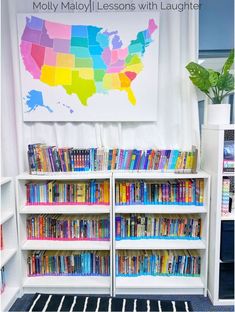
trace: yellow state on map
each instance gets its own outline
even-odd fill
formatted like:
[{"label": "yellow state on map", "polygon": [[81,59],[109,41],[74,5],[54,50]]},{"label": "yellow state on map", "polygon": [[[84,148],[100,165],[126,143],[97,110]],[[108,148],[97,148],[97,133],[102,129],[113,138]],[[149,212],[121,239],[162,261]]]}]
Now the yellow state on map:
[{"label": "yellow state on map", "polygon": [[56,56],[56,66],[59,67],[66,67],[73,68],[75,65],[75,56],[71,54],[57,53]]},{"label": "yellow state on map", "polygon": [[138,74],[138,73],[142,71],[144,66],[143,65],[142,63],[137,63],[139,64],[127,65],[125,68],[125,72],[128,71],[134,72]]},{"label": "yellow state on map", "polygon": [[71,85],[72,81],[72,70],[68,68],[64,68],[56,67],[55,74],[55,81],[56,85]]},{"label": "yellow state on map", "polygon": [[78,71],[79,77],[83,79],[90,80],[94,80],[94,70],[91,68],[80,68]]},{"label": "yellow state on map", "polygon": [[55,86],[56,85],[55,80],[55,67],[53,66],[43,65],[41,69],[41,73],[40,80],[48,85],[53,86]]},{"label": "yellow state on map", "polygon": [[134,94],[130,86],[129,88],[127,88],[125,89],[128,95],[128,98],[132,105],[135,105],[136,103],[136,99]]},{"label": "yellow state on map", "polygon": [[115,73],[111,73],[113,74],[105,74],[104,78],[103,79],[103,87],[107,89],[121,89],[121,85],[119,77],[119,75]]}]

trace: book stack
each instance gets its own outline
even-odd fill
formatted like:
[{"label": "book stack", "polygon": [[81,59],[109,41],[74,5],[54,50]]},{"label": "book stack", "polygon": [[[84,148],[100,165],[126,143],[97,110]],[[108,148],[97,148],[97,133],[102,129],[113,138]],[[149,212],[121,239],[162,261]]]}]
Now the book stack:
[{"label": "book stack", "polygon": [[116,257],[116,264],[117,276],[125,277],[130,276],[152,275],[154,276],[158,275],[169,276],[191,276],[195,277],[200,275],[200,267],[201,259],[199,255],[193,250],[173,250],[151,251],[140,250],[138,251],[119,251]]},{"label": "book stack", "polygon": [[65,182],[57,181],[41,182],[33,183],[31,182],[26,184],[27,204],[33,205],[34,204],[86,204],[100,204],[104,205],[109,204],[109,180],[100,181],[90,180],[89,181],[77,182]]},{"label": "book stack", "polygon": [[2,294],[4,290],[6,285],[5,278],[4,266],[3,268],[2,266],[1,271],[1,292]]},{"label": "book stack", "polygon": [[151,204],[168,204],[199,205],[203,205],[204,199],[204,179],[191,179],[187,180],[185,179],[183,180],[173,180],[162,182],[147,182],[142,180],[137,182],[137,180],[128,182],[124,181],[116,182],[115,189],[115,195],[116,205]]},{"label": "book stack", "polygon": [[194,147],[191,151],[169,150],[162,150],[150,149],[146,150],[128,149],[115,149],[93,148],[86,149],[66,148],[58,148],[55,146],[47,146],[44,144],[30,144],[28,147],[28,160],[30,173],[34,174],[44,172],[59,172],[82,171],[125,170],[144,170],[175,171],[182,171],[189,172],[196,170],[197,156],[197,151]]},{"label": "book stack", "polygon": [[230,179],[228,178],[223,178],[222,191],[222,197],[221,214],[223,215],[227,215],[229,212],[229,202],[230,192]]},{"label": "book stack", "polygon": [[234,172],[235,167],[234,150],[234,141],[225,141],[224,144],[224,171],[227,172]]},{"label": "book stack", "polygon": [[164,215],[164,217],[156,215],[130,214],[126,214],[124,215],[117,215],[115,224],[116,228],[116,240],[129,239],[151,239],[155,238],[160,239],[200,239],[201,231],[201,219],[195,216],[191,217],[177,216]]},{"label": "book stack", "polygon": [[109,218],[106,216],[79,215],[79,217],[72,215],[33,215],[27,217],[27,239],[46,240],[109,240],[110,236],[110,225]]},{"label": "book stack", "polygon": [[110,273],[110,259],[109,252],[103,251],[94,251],[90,252],[84,251],[34,251],[29,253],[28,258],[28,276],[49,275],[59,275],[86,276],[108,276]]}]

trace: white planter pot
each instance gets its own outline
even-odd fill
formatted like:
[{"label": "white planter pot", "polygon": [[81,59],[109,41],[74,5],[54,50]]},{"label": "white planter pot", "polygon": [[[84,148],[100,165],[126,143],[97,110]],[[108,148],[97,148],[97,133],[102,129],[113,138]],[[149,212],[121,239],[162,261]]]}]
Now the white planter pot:
[{"label": "white planter pot", "polygon": [[229,104],[209,104],[208,107],[207,123],[211,125],[211,124],[216,125],[221,125],[230,124],[230,111],[231,105]]}]

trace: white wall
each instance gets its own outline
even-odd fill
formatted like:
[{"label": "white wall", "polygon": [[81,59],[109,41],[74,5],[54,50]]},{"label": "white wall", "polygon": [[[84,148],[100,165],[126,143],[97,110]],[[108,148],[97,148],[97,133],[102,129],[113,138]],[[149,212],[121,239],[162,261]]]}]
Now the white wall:
[{"label": "white wall", "polygon": [[197,12],[193,11],[182,13],[161,13],[160,32],[159,80],[158,85],[158,122],[138,123],[23,123],[20,95],[19,67],[17,42],[16,13],[27,13],[32,12],[32,0],[26,0],[2,0],[2,74],[3,80],[2,91],[2,159],[1,164],[2,176],[13,176],[27,169],[27,159],[26,154],[27,144],[38,142],[62,146],[90,147],[97,146],[139,148],[175,148],[190,149],[192,144],[199,146],[199,135],[198,108],[194,89],[189,80],[188,75],[184,67],[190,61],[196,59],[198,48],[198,17]]}]

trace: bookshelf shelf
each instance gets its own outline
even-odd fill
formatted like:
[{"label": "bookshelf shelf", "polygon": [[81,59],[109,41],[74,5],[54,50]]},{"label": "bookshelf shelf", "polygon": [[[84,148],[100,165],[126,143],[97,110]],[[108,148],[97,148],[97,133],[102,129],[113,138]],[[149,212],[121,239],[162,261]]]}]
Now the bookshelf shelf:
[{"label": "bookshelf shelf", "polygon": [[204,281],[199,277],[191,277],[169,276],[139,276],[137,277],[116,277],[116,293],[119,294],[126,292],[133,294],[140,292],[144,294],[155,294],[156,292],[162,294],[189,294],[193,293],[196,294],[200,294],[201,290],[204,286]]},{"label": "bookshelf shelf", "polygon": [[[17,197],[18,227],[20,247],[21,268],[23,280],[22,289],[23,293],[37,292],[42,290],[55,293],[97,293],[112,294],[112,246],[111,248],[112,237],[108,240],[59,240],[47,239],[35,240],[37,239],[27,240],[27,217],[30,215],[37,215],[41,214],[46,215],[71,215],[76,218],[86,215],[96,215],[98,216],[106,214],[111,221],[112,217],[112,199],[111,195],[112,185],[111,172],[72,172],[70,173],[51,173],[36,175],[32,175],[25,173],[17,177],[16,182]],[[27,260],[29,251],[65,251],[65,255],[67,251],[105,251],[109,253],[111,262],[110,267],[110,276],[37,276],[29,277]],[[26,204],[26,184],[30,182],[34,183],[51,181],[62,182],[68,181],[77,182],[88,181],[91,180],[109,180],[109,200],[110,204],[105,205],[101,204],[38,204],[32,205]],[[111,226],[110,221],[110,232],[112,235]]]},{"label": "bookshelf shelf", "polygon": [[234,177],[235,176],[235,172],[223,172],[222,176],[224,177],[228,177],[226,176],[230,177]]},{"label": "bookshelf shelf", "polygon": [[170,240],[171,239],[143,239],[139,240],[128,240],[116,241],[116,249],[119,250],[139,250],[137,249],[146,250],[155,250],[176,249],[191,249],[200,250],[206,249],[206,246],[204,242],[200,240],[189,240],[177,239],[179,240],[174,239]]},{"label": "bookshelf shelf", "polygon": [[16,299],[20,294],[20,283],[19,260],[19,254],[17,232],[16,215],[15,208],[14,191],[14,187],[12,178],[8,177],[0,178],[1,195],[1,219],[3,243],[3,248],[0,253],[1,263],[1,269],[4,270],[5,282],[5,287],[3,292],[1,295],[0,306],[0,310],[4,312],[9,310],[9,309]]},{"label": "bookshelf shelf", "polygon": [[[211,200],[210,229],[210,248],[209,253],[208,294],[211,300],[214,305],[234,305],[235,301],[231,299],[224,299],[220,298],[220,291],[224,289],[220,281],[224,281],[230,286],[233,282],[227,278],[229,277],[234,280],[233,274],[228,268],[226,280],[223,276],[221,280],[220,275],[222,274],[220,256],[222,243],[221,236],[222,222],[234,220],[234,211],[227,216],[221,216],[223,184],[223,177],[233,177],[235,172],[224,172],[223,166],[224,160],[224,144],[226,140],[234,140],[234,133],[235,127],[233,123],[229,125],[224,125],[220,126],[212,125],[207,125],[202,127],[202,156],[201,161],[203,170],[204,170],[210,174],[212,183],[211,184]],[[225,245],[229,244],[228,240]]]},{"label": "bookshelf shelf", "polygon": [[22,214],[109,214],[111,210],[110,205],[61,205],[55,206],[51,205],[47,206],[45,205],[41,206],[39,205],[35,205],[29,206],[31,205],[25,205],[20,209],[19,213]]},{"label": "bookshelf shelf", "polygon": [[24,250],[110,250],[110,242],[108,241],[65,241],[45,240],[27,240],[22,244],[21,249]]},{"label": "bookshelf shelf", "polygon": [[115,212],[123,214],[128,213],[136,213],[157,214],[183,214],[196,213],[194,214],[201,213],[207,213],[206,206],[182,205],[115,205]]},{"label": "bookshelf shelf", "polygon": [[106,179],[111,178],[111,172],[105,171],[84,171],[80,172],[52,172],[48,173],[32,174],[27,173],[27,172],[22,174],[17,177],[18,180],[27,180],[32,181],[39,180],[81,180],[102,179]]},{"label": "bookshelf shelf", "polygon": [[1,221],[0,223],[3,224],[7,222],[9,220],[14,217],[14,213],[10,211],[4,211],[6,212],[2,212],[1,217]]},{"label": "bookshelf shelf", "polygon": [[110,281],[110,277],[106,276],[42,276],[38,276],[34,277],[26,277],[23,282],[23,287],[26,292],[32,293],[36,290],[47,292],[54,292],[54,289],[56,289],[56,293],[84,293],[86,294],[92,292],[97,293],[95,294],[102,293],[109,293],[111,286]]},{"label": "bookshelf shelf", "polygon": [[1,186],[7,183],[11,182],[11,178],[9,177],[1,177],[0,182],[0,184]]},{"label": "bookshelf shelf", "polygon": [[14,248],[12,249],[5,249],[1,250],[0,255],[1,262],[0,264],[1,268],[15,255],[17,251],[18,250]]},{"label": "bookshelf shelf", "polygon": [[[113,224],[115,224],[116,214],[156,214],[160,215],[169,214],[178,215],[176,214],[190,215],[194,214],[201,217],[202,225],[201,240],[173,239],[146,239],[116,240],[116,226],[113,226],[113,258],[114,284],[113,288],[114,294],[133,294],[137,292],[147,294],[153,293],[156,294],[204,294],[205,297],[207,293],[207,268],[208,246],[208,227],[209,207],[208,203],[210,198],[210,178],[208,174],[202,171],[193,174],[165,173],[161,173],[152,171],[148,172],[135,172],[113,172]],[[200,277],[168,276],[152,276],[122,277],[117,275],[117,269],[115,265],[116,256],[119,252],[127,250],[133,251],[154,250],[192,250],[197,251],[201,258],[201,272]],[[130,205],[120,205],[116,204],[116,183],[123,182],[129,182],[133,183],[136,180],[140,181],[160,182],[180,180],[186,179],[204,179],[204,205],[174,205],[176,204],[168,205],[163,204],[157,205],[138,204]]]},{"label": "bookshelf shelf", "polygon": [[166,179],[164,180],[173,179],[185,179],[204,178],[209,178],[208,174],[202,171],[198,171],[197,173],[185,173],[165,172],[159,172],[154,170],[136,171],[132,171],[124,170],[126,171],[121,171],[117,170],[119,171],[114,171],[113,174],[115,177],[115,179],[123,180],[132,179],[152,179],[157,180]]}]

